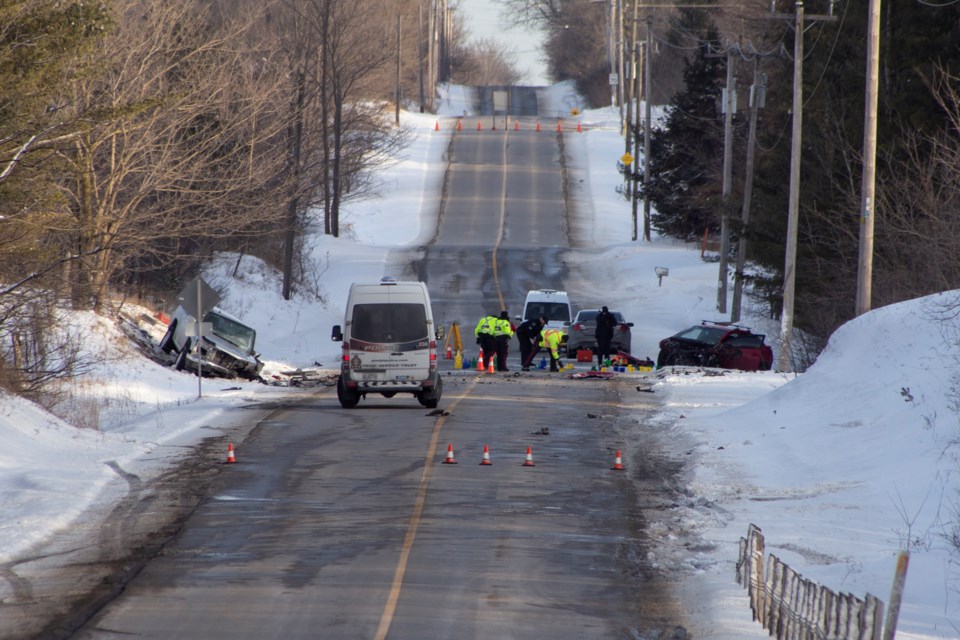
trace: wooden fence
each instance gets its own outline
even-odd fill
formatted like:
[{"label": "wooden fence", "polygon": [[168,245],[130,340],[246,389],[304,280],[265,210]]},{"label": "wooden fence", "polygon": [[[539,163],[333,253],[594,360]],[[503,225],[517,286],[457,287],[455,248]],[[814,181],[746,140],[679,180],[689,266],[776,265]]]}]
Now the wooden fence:
[{"label": "wooden fence", "polygon": [[759,528],[751,524],[746,538],[740,539],[740,554],[737,566],[737,581],[748,590],[753,617],[778,640],[881,640],[884,603],[868,594],[863,600],[848,594],[839,594],[802,577],[772,554],[767,561],[764,555],[764,539]]}]

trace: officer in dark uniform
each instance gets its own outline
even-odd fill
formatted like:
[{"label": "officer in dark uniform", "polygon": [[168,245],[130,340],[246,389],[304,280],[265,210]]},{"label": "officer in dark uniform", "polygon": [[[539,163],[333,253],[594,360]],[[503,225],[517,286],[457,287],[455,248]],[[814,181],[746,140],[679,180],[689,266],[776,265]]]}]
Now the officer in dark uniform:
[{"label": "officer in dark uniform", "polygon": [[538,351],[538,346],[541,331],[546,322],[543,317],[534,317],[526,320],[517,328],[516,333],[518,340],[520,349],[521,365],[523,371],[529,371],[533,359]]}]

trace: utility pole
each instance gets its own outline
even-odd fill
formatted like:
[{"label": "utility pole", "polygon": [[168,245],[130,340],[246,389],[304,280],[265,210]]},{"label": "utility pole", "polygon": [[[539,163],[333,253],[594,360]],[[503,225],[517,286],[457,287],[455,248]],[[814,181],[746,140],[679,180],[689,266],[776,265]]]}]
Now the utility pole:
[{"label": "utility pole", "polygon": [[721,234],[717,307],[718,312],[722,314],[726,312],[728,277],[730,198],[731,193],[733,144],[732,127],[733,114],[736,108],[736,96],[734,58],[734,48],[728,44],[726,55],[727,60],[726,79],[726,86],[723,103],[724,121],[724,142],[721,217]]},{"label": "utility pole", "polygon": [[856,316],[871,310],[872,282],[872,264],[874,235],[875,179],[877,132],[877,112],[879,69],[880,8],[881,0],[870,0],[869,4],[865,102],[864,135],[861,217],[856,306]]},{"label": "utility pole", "polygon": [[[794,304],[799,205],[799,188],[802,133],[802,113],[803,101],[802,80],[803,62],[804,6],[802,1],[798,0],[795,6],[795,31],[792,128],[790,179],[788,206],[788,217],[784,275],[783,300],[781,323],[780,350],[777,361],[777,371],[790,371],[792,358],[792,337]],[[814,20],[835,20],[835,16],[810,16]]]},{"label": "utility pole", "polygon": [[786,244],[782,309],[780,350],[778,355],[777,370],[782,372],[790,370],[795,284],[795,273],[798,225],[799,187],[802,132],[803,89],[802,84],[803,54],[803,37],[804,9],[803,2],[798,0],[795,6],[795,36],[794,59],[791,154],[788,205],[787,240]]},{"label": "utility pole", "polygon": [[402,98],[401,77],[401,47],[402,35],[401,16],[398,14],[396,29],[396,53],[395,98],[395,125],[400,126],[400,107]]},{"label": "utility pole", "polygon": [[[637,61],[636,69],[635,88],[634,94],[637,102],[634,112],[632,135],[632,142],[636,142],[641,125],[640,104],[643,89],[641,68],[643,68],[643,50],[640,42],[634,38],[635,57]],[[639,150],[635,148],[636,153],[633,154],[633,161],[631,169],[632,195],[631,199],[632,221],[632,240],[636,240],[638,236],[638,190]]]},{"label": "utility pole", "polygon": [[734,278],[734,288],[731,315],[731,323],[739,322],[741,315],[744,267],[747,249],[747,232],[749,221],[752,196],[758,112],[764,105],[766,82],[766,75],[760,76],[758,83],[759,55],[755,54],[753,65],[753,83],[750,94],[750,117],[746,159],[744,192],[741,213],[741,228],[738,240],[737,257]]},{"label": "utility pole", "polygon": [[423,114],[425,110],[424,103],[425,98],[424,87],[423,56],[423,25],[422,4],[418,4],[418,77],[419,99],[419,112]]},{"label": "utility pole", "polygon": [[650,175],[651,119],[651,90],[652,86],[651,77],[652,41],[652,16],[647,16],[646,49],[644,55],[644,78],[643,82],[645,118],[644,123],[644,175],[643,179],[644,189],[644,241],[651,242],[651,236],[650,203],[647,189],[649,185]]}]

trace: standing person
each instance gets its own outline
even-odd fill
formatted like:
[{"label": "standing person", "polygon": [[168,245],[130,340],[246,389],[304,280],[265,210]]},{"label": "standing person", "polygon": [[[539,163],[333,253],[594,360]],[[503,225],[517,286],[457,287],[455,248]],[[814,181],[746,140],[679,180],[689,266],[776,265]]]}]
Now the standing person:
[{"label": "standing person", "polygon": [[558,329],[552,328],[544,328],[541,332],[540,348],[544,348],[548,350],[551,356],[550,369],[551,372],[558,372],[562,366],[560,359],[559,351],[561,343],[566,340],[566,335]]},{"label": "standing person", "polygon": [[595,335],[597,343],[597,347],[598,367],[603,366],[603,363],[611,357],[611,343],[617,322],[607,306],[603,306],[601,310],[596,317],[596,326]]},{"label": "standing person", "polygon": [[475,330],[475,335],[485,358],[487,359],[485,364],[490,362],[494,356],[496,351],[496,342],[494,336],[494,330],[498,321],[498,317],[491,315],[486,315],[480,319]]},{"label": "standing person", "polygon": [[529,371],[532,361],[538,350],[537,345],[539,341],[541,331],[546,321],[540,316],[535,318],[530,318],[522,323],[516,330],[516,335],[519,343],[522,371]]},{"label": "standing person", "polygon": [[494,334],[496,347],[497,361],[497,370],[503,372],[510,371],[507,367],[507,358],[509,342],[514,333],[507,311],[502,311],[495,324]]}]

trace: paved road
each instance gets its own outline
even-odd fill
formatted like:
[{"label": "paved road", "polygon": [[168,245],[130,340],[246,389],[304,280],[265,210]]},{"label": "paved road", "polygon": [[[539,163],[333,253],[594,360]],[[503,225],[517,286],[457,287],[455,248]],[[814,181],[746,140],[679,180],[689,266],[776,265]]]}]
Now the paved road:
[{"label": "paved road", "polygon": [[[76,638],[410,638],[644,638],[651,627],[661,629],[662,618],[649,619],[645,606],[647,589],[663,607],[661,584],[637,574],[637,561],[646,555],[635,482],[630,473],[611,470],[619,440],[617,423],[647,409],[648,399],[623,383],[569,380],[540,373],[517,377],[468,373],[448,374],[444,406],[450,415],[435,417],[410,399],[367,399],[358,410],[342,410],[330,391],[288,407],[261,422],[242,447],[239,462],[222,473],[210,498],[193,516],[176,539]],[[479,465],[486,444],[492,465]],[[535,466],[524,466],[528,446]],[[456,464],[445,463],[449,444]],[[623,407],[621,393],[634,401]]]}]

